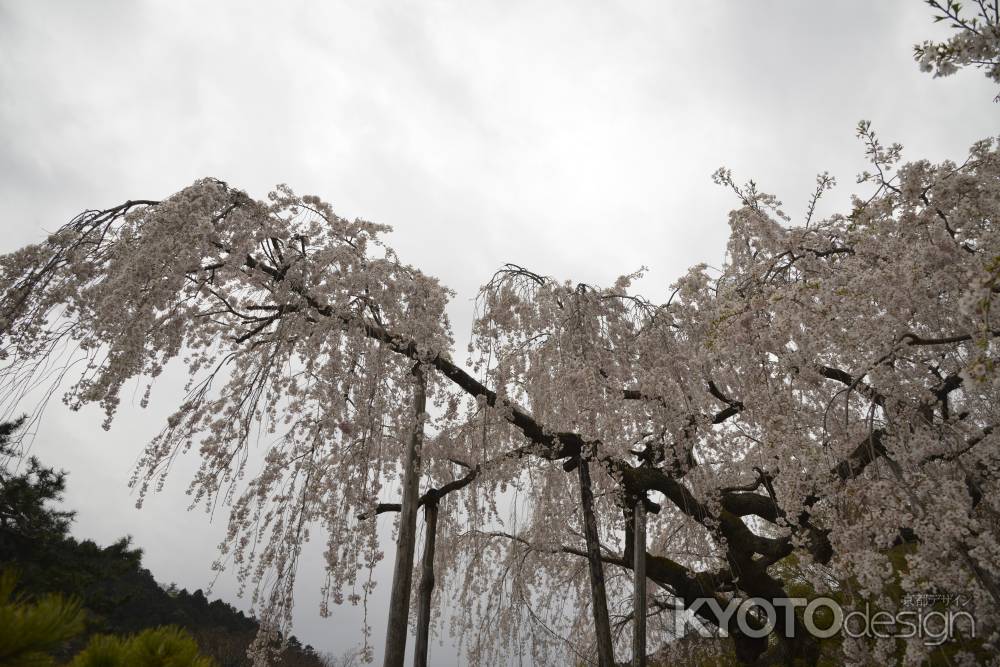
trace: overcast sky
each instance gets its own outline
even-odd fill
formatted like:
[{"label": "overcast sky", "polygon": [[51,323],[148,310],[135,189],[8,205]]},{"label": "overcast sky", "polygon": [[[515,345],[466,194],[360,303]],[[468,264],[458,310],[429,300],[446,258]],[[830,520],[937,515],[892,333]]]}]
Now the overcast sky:
[{"label": "overcast sky", "polygon": [[[781,197],[799,222],[818,171],[829,170],[841,183],[819,213],[843,209],[865,162],[853,127],[865,117],[886,140],[904,143],[907,159],[962,159],[970,143],[1000,130],[996,91],[979,71],[934,81],[912,63],[912,44],[947,33],[919,0],[830,2],[337,2],[227,3],[0,0],[0,253],[39,240],[83,209],[108,207],[129,198],[162,198],[204,176],[218,177],[262,199],[276,182],[326,198],[345,218],[358,216],[394,226],[391,242],[402,257],[457,291],[451,312],[460,349],[467,342],[474,291],[503,262],[513,261],[552,276],[602,284],[644,265],[651,268],[640,289],[651,299],[666,299],[667,286],[692,263],[721,263],[734,196],[711,183],[710,174],[723,164]],[[185,512],[188,462],[140,512],[125,485],[136,457],[169,413],[183,379],[170,373],[147,411],[125,405],[110,434],[101,431],[98,409],[72,413],[53,402],[35,442],[34,453],[70,472],[67,505],[78,511],[74,534],[107,543],[131,533],[157,579],[194,589],[206,586],[225,518]],[[317,615],[322,569],[313,549],[300,570],[296,613],[298,637],[322,650],[340,653],[359,641],[360,612],[347,606],[325,620]],[[389,571],[386,566],[371,613],[374,639],[381,644]],[[214,592],[235,603],[235,583],[225,574]],[[448,648],[434,645],[432,663],[455,664]]]}]

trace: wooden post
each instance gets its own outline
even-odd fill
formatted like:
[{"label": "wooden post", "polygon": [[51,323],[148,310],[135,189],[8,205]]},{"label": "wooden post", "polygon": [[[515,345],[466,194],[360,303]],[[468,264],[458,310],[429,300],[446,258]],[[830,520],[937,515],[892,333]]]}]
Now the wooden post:
[{"label": "wooden post", "polygon": [[438,509],[438,501],[434,499],[428,501],[425,505],[425,537],[420,580],[418,590],[418,597],[417,633],[414,657],[414,667],[428,667],[428,649],[432,594],[435,583],[434,564],[435,540]]},{"label": "wooden post", "polygon": [[643,500],[640,496],[636,501],[634,509],[634,541],[633,554],[634,590],[633,659],[633,667],[646,667],[646,526],[646,518]]},{"label": "wooden post", "polygon": [[615,667],[614,654],[607,603],[606,589],[598,535],[590,473],[587,460],[581,457],[578,466],[585,534],[589,566],[592,597],[592,602],[599,661],[600,667]]},{"label": "wooden post", "polygon": [[413,411],[414,421],[404,461],[404,472],[399,529],[387,623],[384,667],[403,667],[408,630],[408,618],[416,535],[416,516],[418,500],[421,449],[423,440],[423,416],[426,405],[426,380],[419,363],[413,369],[414,380]]}]

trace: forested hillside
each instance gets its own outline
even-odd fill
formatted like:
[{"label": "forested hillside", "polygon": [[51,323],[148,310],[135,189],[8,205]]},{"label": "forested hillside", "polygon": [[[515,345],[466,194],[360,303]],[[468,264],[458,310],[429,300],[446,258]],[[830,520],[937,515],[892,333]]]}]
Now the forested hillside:
[{"label": "forested hillside", "polygon": [[[221,667],[233,667],[250,664],[245,654],[259,627],[256,621],[222,600],[209,600],[200,589],[191,593],[174,585],[162,586],[142,564],[142,550],[134,547],[127,536],[104,548],[89,540],[78,540],[68,534],[73,514],[58,505],[67,480],[65,474],[43,464],[35,457],[20,461],[9,443],[18,423],[0,424],[0,571],[13,569],[18,575],[18,592],[30,599],[52,592],[81,600],[86,616],[86,631],[64,646],[57,658],[67,658],[77,652],[94,633],[129,635],[151,627],[174,625],[184,628],[196,638],[203,654],[214,658]],[[281,664],[296,667],[310,667],[324,664],[314,650],[292,637]]]}]

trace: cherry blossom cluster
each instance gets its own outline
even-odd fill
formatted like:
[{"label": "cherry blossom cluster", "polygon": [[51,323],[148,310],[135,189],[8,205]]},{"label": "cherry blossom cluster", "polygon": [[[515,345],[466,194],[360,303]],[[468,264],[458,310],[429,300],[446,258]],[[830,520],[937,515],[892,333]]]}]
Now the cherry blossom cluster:
[{"label": "cherry blossom cluster", "polygon": [[[250,591],[264,623],[258,654],[290,625],[298,558],[314,530],[327,542],[324,604],[365,604],[375,584],[371,571],[384,554],[374,518],[395,508],[410,433],[425,422],[428,436],[419,457],[421,503],[439,503],[436,624],[449,627],[475,664],[523,655],[542,665],[586,658],[592,631],[579,471],[589,470],[616,645],[628,651],[634,558],[644,555],[649,583],[649,644],[677,648],[671,614],[709,596],[725,607],[735,598],[788,599],[791,590],[833,597],[842,605],[898,610],[906,593],[964,593],[976,615],[976,640],[949,658],[970,665],[995,652],[1000,634],[1000,374],[997,361],[1000,267],[1000,145],[991,138],[975,143],[964,162],[903,162],[899,144],[884,144],[866,121],[856,129],[870,164],[850,211],[818,220],[817,203],[835,180],[822,173],[802,223],[794,224],[776,197],[720,168],[713,178],[739,197],[720,267],[693,266],[657,302],[634,293],[640,270],[604,287],[556,279],[510,263],[495,273],[479,292],[468,363],[456,363],[446,308],[452,292],[400,259],[386,242],[388,226],[338,217],[325,201],[280,187],[262,202],[216,179],[201,180],[162,201],[130,201],[112,209],[85,212],[43,241],[0,258],[0,386],[10,411],[42,387],[60,387],[68,406],[101,405],[110,428],[124,391],[142,390],[144,406],[168,363],[186,367],[186,396],[141,458],[132,482],[143,496],[161,487],[175,457],[193,449],[201,462],[189,489],[193,505],[228,507],[229,521],[217,568],[231,568]],[[918,47],[920,64],[942,76],[963,65],[981,65],[996,80],[1000,37],[995,7],[981,2],[979,18],[963,19],[960,4],[930,3],[960,30],[948,43]],[[801,617],[778,618],[772,643],[704,610],[698,618],[729,635],[739,660],[818,660],[825,648],[801,629]],[[836,646],[846,660],[921,662],[932,649],[922,643],[867,638],[845,639]],[[646,554],[635,554],[632,529],[637,502],[649,514]],[[428,380],[429,415],[410,411],[416,366]]]}]

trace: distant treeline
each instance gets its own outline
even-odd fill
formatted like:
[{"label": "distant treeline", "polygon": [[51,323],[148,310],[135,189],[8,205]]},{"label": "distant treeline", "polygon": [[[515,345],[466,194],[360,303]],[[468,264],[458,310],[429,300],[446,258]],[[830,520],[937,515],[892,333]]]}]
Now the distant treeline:
[{"label": "distant treeline", "polygon": [[[17,592],[29,600],[52,592],[81,601],[86,617],[85,632],[64,645],[54,657],[64,661],[81,649],[94,634],[130,635],[151,627],[171,625],[186,629],[198,642],[202,655],[213,657],[220,667],[250,665],[246,652],[258,629],[257,621],[220,599],[209,601],[200,589],[190,593],[173,585],[162,587],[142,564],[142,550],[132,546],[128,537],[102,548],[90,540],[79,541],[68,534],[73,512],[61,510],[57,504],[65,487],[66,473],[45,466],[35,457],[18,462],[10,442],[19,422],[0,424],[0,570],[14,570],[18,576]],[[280,664],[290,667],[322,667],[324,662],[314,649],[291,637]]]}]

